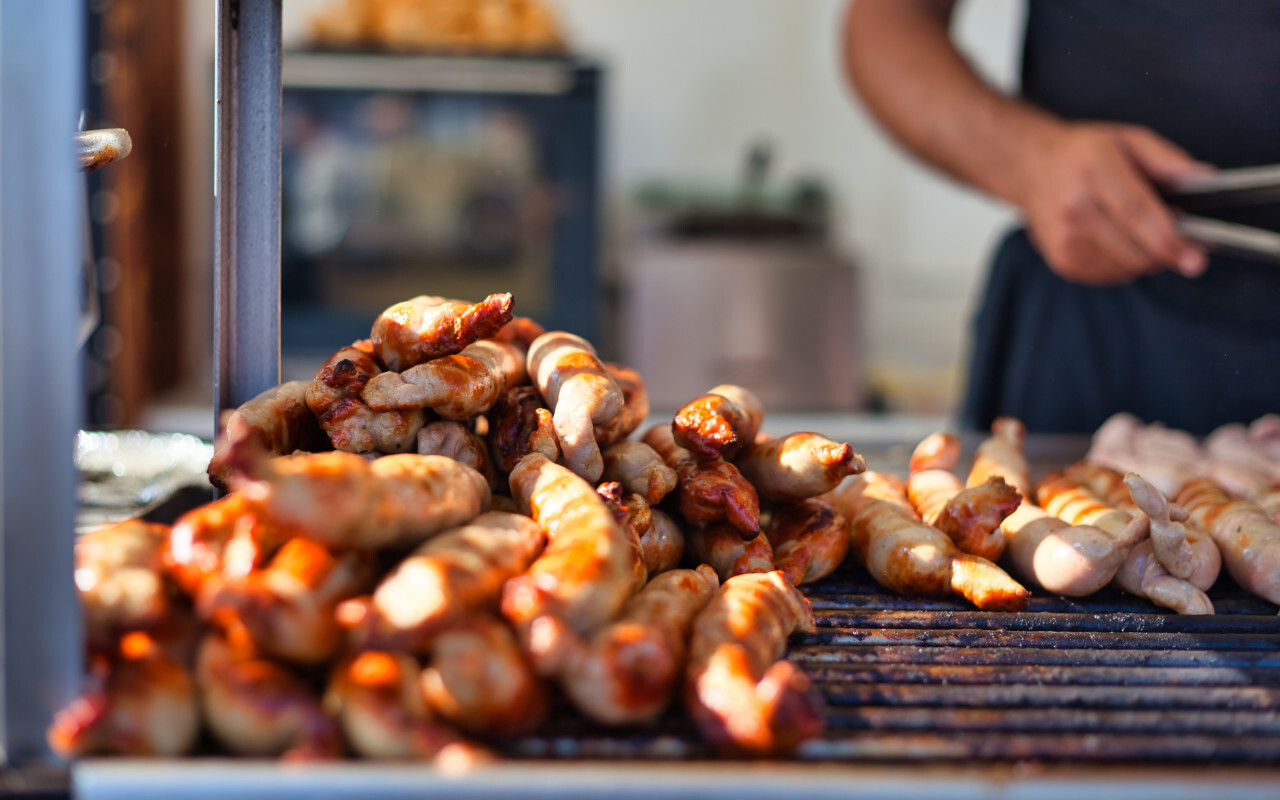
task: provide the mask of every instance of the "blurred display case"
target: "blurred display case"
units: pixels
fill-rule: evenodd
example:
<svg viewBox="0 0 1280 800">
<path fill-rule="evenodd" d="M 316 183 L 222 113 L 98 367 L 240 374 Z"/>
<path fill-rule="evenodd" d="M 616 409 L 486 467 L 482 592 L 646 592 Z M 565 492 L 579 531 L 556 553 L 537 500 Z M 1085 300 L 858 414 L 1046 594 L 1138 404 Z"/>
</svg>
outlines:
<svg viewBox="0 0 1280 800">
<path fill-rule="evenodd" d="M 369 321 L 390 304 L 422 293 L 476 300 L 493 292 L 509 291 L 517 298 L 517 313 L 595 340 L 600 335 L 600 120 L 604 75 L 599 65 L 570 59 L 425 57 L 400 55 L 294 52 L 283 58 L 281 306 L 282 368 L 286 376 L 308 377 L 319 359 L 369 333 Z"/>
</svg>

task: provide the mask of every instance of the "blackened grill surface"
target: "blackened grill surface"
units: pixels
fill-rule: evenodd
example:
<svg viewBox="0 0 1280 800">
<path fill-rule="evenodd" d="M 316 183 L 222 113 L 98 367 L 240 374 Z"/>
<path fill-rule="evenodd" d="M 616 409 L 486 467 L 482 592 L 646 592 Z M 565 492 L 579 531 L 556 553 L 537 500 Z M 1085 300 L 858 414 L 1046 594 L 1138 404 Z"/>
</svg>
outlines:
<svg viewBox="0 0 1280 800">
<path fill-rule="evenodd" d="M 798 758 L 815 761 L 866 762 L 1010 761 L 1216 763 L 1280 764 L 1280 620 L 1275 606 L 1243 593 L 1226 577 L 1210 593 L 1218 613 L 1209 617 L 1180 616 L 1111 590 L 1083 599 L 1036 595 L 1026 613 L 984 613 L 958 601 L 900 596 L 885 592 L 856 568 L 848 568 L 806 590 L 814 605 L 818 632 L 792 638 L 789 657 L 809 674 L 826 701 L 828 726 L 824 738 L 805 744 Z M 677 710 L 650 728 L 609 731 L 562 712 L 541 735 L 512 744 L 509 755 L 528 757 L 676 759 L 713 757 Z"/>
</svg>

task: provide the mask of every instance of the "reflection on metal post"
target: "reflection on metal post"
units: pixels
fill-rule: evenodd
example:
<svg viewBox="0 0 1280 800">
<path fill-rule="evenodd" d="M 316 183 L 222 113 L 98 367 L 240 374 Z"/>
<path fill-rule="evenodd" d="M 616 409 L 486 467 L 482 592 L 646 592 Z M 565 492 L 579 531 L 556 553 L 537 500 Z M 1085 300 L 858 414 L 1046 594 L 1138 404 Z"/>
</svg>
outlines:
<svg viewBox="0 0 1280 800">
<path fill-rule="evenodd" d="M 24 765 L 50 758 L 44 734 L 54 711 L 69 702 L 79 682 L 82 635 L 73 572 L 75 495 L 74 438 L 81 414 L 81 388 L 76 334 L 82 222 L 74 137 L 80 105 L 79 65 L 82 61 L 82 4 L 76 0 L 46 0 L 35 3 L 0 3 L 0 578 L 3 594 L 0 603 L 0 738 L 7 765 Z"/>
<path fill-rule="evenodd" d="M 280 218 L 281 0 L 218 0 L 217 81 L 215 108 L 217 219 L 218 234 L 215 288 L 215 414 L 236 406 L 279 382 L 280 303 L 279 280 L 281 228 Z"/>
</svg>

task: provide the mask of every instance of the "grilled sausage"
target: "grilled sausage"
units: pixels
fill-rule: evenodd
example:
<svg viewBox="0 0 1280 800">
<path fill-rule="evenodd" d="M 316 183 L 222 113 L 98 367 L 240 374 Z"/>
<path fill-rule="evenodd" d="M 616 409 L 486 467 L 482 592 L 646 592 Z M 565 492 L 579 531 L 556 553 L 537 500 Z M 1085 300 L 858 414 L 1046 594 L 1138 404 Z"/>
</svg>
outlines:
<svg viewBox="0 0 1280 800">
<path fill-rule="evenodd" d="M 488 752 L 468 740 L 452 726 L 437 718 L 428 707 L 419 685 L 419 668 L 416 660 L 406 655 L 371 651 L 359 654 L 339 664 L 333 671 L 325 698 L 325 709 L 338 720 L 347 740 L 358 755 L 373 759 L 427 760 L 444 767 L 467 766 L 490 758 Z"/>
<path fill-rule="evenodd" d="M 553 462 L 561 457 L 560 445 L 556 435 L 551 412 L 544 405 L 538 390 L 532 386 L 520 386 L 508 390 L 495 404 L 487 415 L 489 426 L 488 440 L 494 463 L 501 472 L 509 473 L 524 456 L 532 452 L 540 452 Z"/>
<path fill-rule="evenodd" d="M 675 442 L 692 453 L 699 460 L 731 459 L 741 450 L 752 445 L 762 423 L 763 406 L 755 395 L 743 387 L 731 385 L 721 385 L 686 404 L 675 414 L 672 430 Z"/>
<path fill-rule="evenodd" d="M 485 477 L 492 491 L 498 488 L 496 474 L 486 441 L 463 424 L 455 421 L 438 420 L 424 425 L 417 435 L 417 452 L 421 455 L 439 455 L 449 457 L 474 469 Z"/>
<path fill-rule="evenodd" d="M 233 493 L 225 497 L 195 508 L 178 518 L 170 532 L 168 545 L 164 553 L 165 567 L 182 590 L 198 602 L 206 587 L 215 588 L 226 580 L 237 580 L 264 566 L 268 559 L 289 537 L 277 527 L 266 522 L 253 512 L 247 499 L 241 493 Z"/>
<path fill-rule="evenodd" d="M 738 575 L 724 582 L 710 602 L 694 619 L 685 678 L 685 703 L 705 740 L 725 750 L 760 756 L 786 755 L 803 741 L 821 732 L 822 714 L 818 699 L 810 690 L 809 678 L 790 662 L 781 659 L 792 631 L 815 631 L 810 603 L 779 571 Z"/>
<path fill-rule="evenodd" d="M 675 443 L 670 426 L 656 425 L 648 430 L 643 437 L 643 442 L 653 448 L 676 473 L 678 481 L 675 493 L 679 510 L 686 522 L 697 525 L 704 525 L 720 520 L 727 520 L 745 540 L 753 538 L 759 533 L 759 498 L 755 489 L 731 463 L 720 460 L 700 462 L 689 452 Z"/>
<path fill-rule="evenodd" d="M 434 359 L 409 368 L 402 372 L 384 372 L 370 378 L 359 394 L 361 398 L 374 411 L 409 411 L 429 409 L 446 420 L 465 421 L 490 409 L 509 387 L 518 385 L 526 380 L 524 353 L 515 345 L 486 340 L 469 345 L 457 354 Z"/>
<path fill-rule="evenodd" d="M 739 532 L 725 522 L 714 522 L 704 527 L 693 527 L 686 532 L 686 547 L 693 561 L 710 564 L 722 581 L 736 575 L 752 572 L 769 572 L 775 569 L 772 548 L 767 537 L 762 532 L 749 540 L 743 540 Z"/>
<path fill-rule="evenodd" d="M 940 596 L 954 594 L 964 597 L 983 610 L 1020 610 L 1027 607 L 1030 593 L 994 564 L 984 558 L 961 552 L 945 534 L 919 520 L 899 502 L 880 499 L 865 492 L 868 481 L 859 476 L 845 482 L 827 496 L 849 522 L 852 549 L 875 579 L 887 588 L 904 593 Z"/>
<path fill-rule="evenodd" d="M 351 629 L 348 638 L 352 645 L 360 649 L 425 652 L 436 634 L 451 623 L 474 612 L 497 604 L 504 582 L 526 570 L 543 548 L 546 535 L 539 525 L 523 515 L 490 510 L 462 526 L 448 530 L 428 540 L 384 577 L 370 598 L 345 604 L 340 613 L 341 621 Z"/>
<path fill-rule="evenodd" d="M 239 406 L 229 415 L 215 444 L 215 450 L 208 467 L 209 479 L 216 487 L 226 489 L 231 474 L 251 469 L 254 463 L 272 455 L 288 455 L 296 450 L 315 451 L 327 449 L 332 445 L 306 402 L 309 383 L 305 381 L 290 381 L 267 390 Z"/>
<path fill-rule="evenodd" d="M 291 759 L 331 759 L 342 754 L 341 738 L 335 721 L 323 711 L 320 700 L 303 680 L 279 664 L 261 657 L 237 635 L 230 639 L 220 631 L 206 635 L 197 657 L 196 677 L 200 690 L 202 715 L 209 729 L 220 744 L 233 753 L 258 756 L 284 756 Z"/>
<path fill-rule="evenodd" d="M 287 531 L 329 547 L 371 549 L 388 546 L 411 546 L 442 530 L 468 521 L 489 508 L 491 496 L 487 481 L 473 469 L 448 457 L 399 454 L 368 461 L 350 453 L 333 452 L 276 457 L 264 465 L 258 478 L 236 487 L 244 494 L 254 512 Z"/>
<path fill-rule="evenodd" d="M 574 473 L 536 453 L 526 456 L 510 475 L 511 492 L 522 508 L 547 531 L 548 545 L 525 573 L 508 581 L 503 591 L 502 612 L 515 626 L 540 675 L 556 674 L 563 666 L 555 632 L 564 628 L 584 636 L 614 617 L 629 597 L 647 578 L 638 540 L 619 525 L 610 509 L 593 487 Z M 535 628 L 548 634 L 535 636 Z"/>
<path fill-rule="evenodd" d="M 383 372 L 373 357 L 372 345 L 367 339 L 335 352 L 318 370 L 306 391 L 306 403 L 335 449 L 356 453 L 397 453 L 411 451 L 415 446 L 417 432 L 426 421 L 426 413 L 421 408 L 404 411 L 394 410 L 374 411 L 360 396 L 368 383 Z"/>
<path fill-rule="evenodd" d="M 720 584 L 716 574 L 706 564 L 696 570 L 680 569 L 667 572 L 654 578 L 624 606 L 617 620 L 601 629 L 585 643 L 566 673 L 563 684 L 571 701 L 590 718 L 612 725 L 630 724 L 656 718 L 667 706 L 685 665 L 686 643 L 694 617 L 707 603 Z"/>
<path fill-rule="evenodd" d="M 603 466 L 594 426 L 611 424 L 624 406 L 623 393 L 587 341 L 575 335 L 563 332 L 547 332 L 534 341 L 528 352 L 527 365 L 528 373 L 553 412 L 553 423 L 560 442 L 565 465 L 588 482 L 599 481 Z"/>
<path fill-rule="evenodd" d="M 1234 580 L 1247 590 L 1273 603 L 1280 604 L 1280 527 L 1265 510 L 1248 501 L 1232 499 L 1222 488 L 1205 479 L 1192 479 L 1178 493 L 1176 502 L 1188 511 L 1192 520 L 1208 531 L 1219 547 L 1223 562 Z"/>
<path fill-rule="evenodd" d="M 850 547 L 847 521 L 830 504 L 819 498 L 811 498 L 800 502 L 784 506 L 775 511 L 765 533 L 772 550 L 773 562 L 795 586 L 816 581 L 832 573 L 843 561 Z"/>
<path fill-rule="evenodd" d="M 758 440 L 735 462 L 740 471 L 755 487 L 759 495 L 780 502 L 796 502 L 831 491 L 847 476 L 860 473 L 866 469 L 865 461 L 848 443 L 837 443 L 817 433 L 801 432 L 762 441 Z"/>
<path fill-rule="evenodd" d="M 188 753 L 194 748 L 200 726 L 200 718 L 195 681 L 188 669 L 148 644 L 145 634 L 133 633 L 125 637 L 117 654 L 91 656 L 89 673 L 84 692 L 54 717 L 47 733 L 47 739 L 52 751 L 65 758 L 102 754 L 141 756 L 176 756 Z"/>
<path fill-rule="evenodd" d="M 224 619 L 231 614 L 243 626 L 258 651 L 266 655 L 299 664 L 319 664 L 333 656 L 342 640 L 342 630 L 333 616 L 338 603 L 364 590 L 373 568 L 371 556 L 353 551 L 336 556 L 318 544 L 299 538 L 287 542 L 264 568 L 236 580 L 226 581 L 202 596 L 198 609 L 205 619 Z"/>
<path fill-rule="evenodd" d="M 674 489 L 677 483 L 677 476 L 674 470 L 667 466 L 660 455 L 648 444 L 635 441 L 624 441 L 609 446 L 603 452 L 603 480 L 621 482 L 627 491 L 639 494 L 651 505 L 655 505 Z"/>
<path fill-rule="evenodd" d="M 171 613 L 172 605 L 164 581 L 164 551 L 170 532 L 168 526 L 132 519 L 86 533 L 77 539 L 75 546 L 75 581 L 84 612 L 86 632 L 91 643 L 112 641 L 120 632 L 151 627 L 159 623 Z"/>
<path fill-rule="evenodd" d="M 420 685 L 429 707 L 442 717 L 463 730 L 479 736 L 502 738 L 530 731 L 542 722 L 548 707 L 548 691 L 536 675 L 509 628 L 491 614 L 479 613 L 455 623 L 435 637 L 432 643 L 430 663 L 420 674 Z"/>
<path fill-rule="evenodd" d="M 1024 429 L 1018 419 L 998 418 L 993 425 L 993 435 L 980 445 L 967 481 L 969 487 L 981 485 L 994 476 L 1000 477 L 1022 495 L 1023 501 L 1000 525 L 1006 540 L 1005 556 L 1017 574 L 1053 593 L 1078 597 L 1093 594 L 1111 581 L 1136 542 L 1121 541 L 1094 525 L 1069 525 L 1034 504 L 1030 469 L 1021 451 Z"/>
<path fill-rule="evenodd" d="M 393 305 L 382 312 L 375 321 L 371 333 L 372 349 L 381 363 L 391 372 L 401 372 L 428 361 L 458 353 L 475 341 L 493 336 L 513 319 L 511 294 L 494 294 L 475 304 L 438 297 L 420 296 Z"/>
<path fill-rule="evenodd" d="M 685 535 L 680 526 L 668 515 L 659 509 L 651 509 L 651 522 L 649 527 L 640 537 L 641 550 L 647 572 L 650 577 L 674 568 L 680 564 L 685 548 Z"/>
<path fill-rule="evenodd" d="M 650 409 L 648 394 L 643 380 L 636 370 L 618 364 L 605 362 L 605 369 L 621 391 L 623 398 L 622 407 L 613 419 L 594 426 L 594 435 L 599 446 L 603 448 L 623 440 L 637 429 L 648 416 Z"/>
<path fill-rule="evenodd" d="M 1129 552 L 1114 577 L 1114 582 L 1123 590 L 1179 612 L 1189 614 L 1212 614 L 1214 607 L 1202 590 L 1170 574 L 1155 556 L 1149 540 L 1150 520 L 1146 515 L 1112 507 L 1103 502 L 1083 484 L 1066 476 L 1049 473 L 1037 488 L 1037 498 L 1045 509 L 1069 523 L 1097 525 Z"/>
</svg>

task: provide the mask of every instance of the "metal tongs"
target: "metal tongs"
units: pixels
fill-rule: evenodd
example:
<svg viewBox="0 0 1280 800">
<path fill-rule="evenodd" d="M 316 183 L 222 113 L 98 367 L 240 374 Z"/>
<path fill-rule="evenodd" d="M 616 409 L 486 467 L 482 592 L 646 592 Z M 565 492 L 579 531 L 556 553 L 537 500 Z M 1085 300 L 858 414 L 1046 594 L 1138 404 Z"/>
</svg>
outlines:
<svg viewBox="0 0 1280 800">
<path fill-rule="evenodd" d="M 1163 191 L 1162 196 L 1174 209 L 1180 231 L 1191 240 L 1208 246 L 1211 250 L 1280 263 L 1280 232 L 1239 224 L 1191 213 L 1225 208 L 1280 203 L 1280 164 L 1225 170 L 1184 180 Z"/>
</svg>

